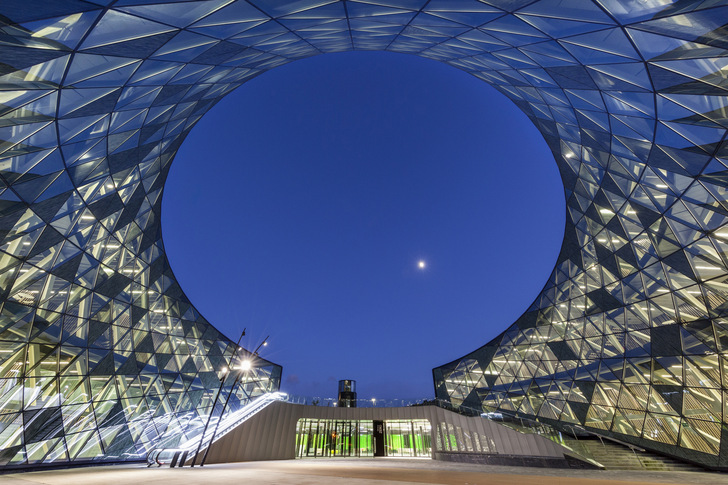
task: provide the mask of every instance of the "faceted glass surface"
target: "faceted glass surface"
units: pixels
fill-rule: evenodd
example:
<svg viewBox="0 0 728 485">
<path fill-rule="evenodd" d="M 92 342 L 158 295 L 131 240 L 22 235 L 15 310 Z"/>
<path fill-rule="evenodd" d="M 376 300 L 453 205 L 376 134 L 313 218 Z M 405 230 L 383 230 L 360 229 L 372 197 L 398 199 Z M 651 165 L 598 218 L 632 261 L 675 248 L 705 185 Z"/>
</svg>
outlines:
<svg viewBox="0 0 728 485">
<path fill-rule="evenodd" d="M 728 202 L 725 194 L 728 183 L 728 58 L 726 50 L 728 7 L 725 1 L 613 0 L 207 0 L 178 2 L 81 0 L 33 3 L 5 0 L 0 5 L 0 465 L 7 467 L 52 463 L 139 459 L 151 448 L 194 436 L 210 412 L 222 368 L 229 364 L 236 346 L 196 312 L 175 280 L 164 253 L 159 214 L 164 181 L 180 142 L 205 112 L 229 92 L 264 71 L 298 58 L 345 50 L 388 50 L 436 59 L 470 73 L 497 88 L 527 114 L 547 140 L 562 175 L 567 205 L 567 222 L 561 255 L 547 283 L 528 311 L 495 340 L 467 356 L 433 371 L 438 396 L 454 404 L 509 411 L 564 426 L 575 425 L 714 467 L 728 467 L 725 435 L 728 331 Z M 235 392 L 234 405 L 279 386 L 280 367 L 260 359 L 240 385 L 231 391 L 232 378 L 224 382 L 224 393 Z"/>
</svg>

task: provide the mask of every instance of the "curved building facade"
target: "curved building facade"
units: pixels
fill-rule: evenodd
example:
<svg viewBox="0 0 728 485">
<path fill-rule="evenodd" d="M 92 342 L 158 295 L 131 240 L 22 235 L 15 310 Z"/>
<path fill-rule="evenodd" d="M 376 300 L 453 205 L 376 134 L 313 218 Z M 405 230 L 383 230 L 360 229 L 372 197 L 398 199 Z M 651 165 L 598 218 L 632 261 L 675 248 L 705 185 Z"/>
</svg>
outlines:
<svg viewBox="0 0 728 485">
<path fill-rule="evenodd" d="M 166 259 L 160 228 L 160 205 L 166 176 L 177 149 L 200 117 L 228 93 L 264 71 L 291 61 L 323 53 L 350 50 L 386 50 L 432 58 L 475 75 L 509 97 L 534 122 L 551 148 L 562 177 L 567 205 L 565 236 L 560 257 L 541 294 L 524 315 L 498 338 L 469 355 L 434 371 L 437 395 L 453 404 L 516 412 L 564 426 L 577 425 L 714 467 L 728 467 L 725 406 L 728 363 L 723 353 L 728 345 L 728 199 L 728 145 L 725 138 L 728 121 L 728 7 L 724 1 L 614 0 L 211 0 L 168 2 L 149 0 L 2 1 L 0 11 L 0 466 L 137 459 L 152 447 L 196 434 L 211 410 L 221 371 L 233 356 L 236 346 L 199 315 L 179 287 Z M 280 367 L 260 359 L 234 390 L 226 380 L 223 393 L 234 392 L 233 405 L 279 386 Z"/>
</svg>

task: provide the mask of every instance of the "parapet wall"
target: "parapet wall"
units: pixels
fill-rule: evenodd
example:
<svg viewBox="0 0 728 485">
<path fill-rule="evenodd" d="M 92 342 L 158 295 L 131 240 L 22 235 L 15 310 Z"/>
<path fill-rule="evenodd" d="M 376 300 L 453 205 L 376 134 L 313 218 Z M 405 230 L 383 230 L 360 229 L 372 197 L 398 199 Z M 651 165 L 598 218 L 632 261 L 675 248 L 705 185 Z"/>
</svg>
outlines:
<svg viewBox="0 0 728 485">
<path fill-rule="evenodd" d="M 566 463 L 563 447 L 536 434 L 523 434 L 491 421 L 478 417 L 468 417 L 434 406 L 421 406 L 397 408 L 345 408 L 298 405 L 282 402 L 275 402 L 215 443 L 210 450 L 206 463 L 220 463 L 246 461 L 292 459 L 296 457 L 295 449 L 296 425 L 300 419 L 367 420 L 427 419 L 430 423 L 433 448 L 432 458 L 453 461 L 463 461 L 452 455 L 462 458 L 474 455 L 500 457 L 500 464 L 515 463 Z M 444 439 L 445 430 L 450 430 L 455 438 Z"/>
</svg>

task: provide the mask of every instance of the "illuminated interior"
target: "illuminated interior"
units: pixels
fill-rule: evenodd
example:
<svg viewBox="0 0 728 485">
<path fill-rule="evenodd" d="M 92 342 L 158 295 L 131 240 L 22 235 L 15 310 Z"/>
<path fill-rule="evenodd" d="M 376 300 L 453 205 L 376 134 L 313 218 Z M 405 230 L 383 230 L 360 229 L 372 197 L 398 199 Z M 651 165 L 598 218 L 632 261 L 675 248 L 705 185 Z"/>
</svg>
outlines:
<svg viewBox="0 0 728 485">
<path fill-rule="evenodd" d="M 238 386 L 220 370 L 250 355 L 216 330 L 195 309 L 178 284 L 165 255 L 160 224 L 161 199 L 168 169 L 182 141 L 198 120 L 229 92 L 265 71 L 297 59 L 335 51 L 378 50 L 412 54 L 437 60 L 481 78 L 512 100 L 539 128 L 561 173 L 567 209 L 565 235 L 560 256 L 541 293 L 517 322 L 482 322 L 507 329 L 495 341 L 434 371 L 436 394 L 453 405 L 515 413 L 561 426 L 576 425 L 706 466 L 728 469 L 725 433 L 728 329 L 728 246 L 726 29 L 728 7 L 721 2 L 674 2 L 666 0 L 298 0 L 219 0 L 180 2 L 77 0 L 33 4 L 10 0 L 0 3 L 2 55 L 0 90 L 0 467 L 142 459 L 149 450 L 195 436 L 210 416 L 217 391 L 235 394 L 231 408 L 279 387 L 281 367 L 257 358 Z"/>
<path fill-rule="evenodd" d="M 375 457 L 376 437 L 374 432 L 376 422 L 371 420 L 302 419 L 297 423 L 296 436 L 296 458 L 352 457 Z M 403 419 L 401 420 L 382 420 L 383 430 L 382 436 L 384 456 L 401 457 L 432 457 L 431 426 L 427 419 Z"/>
</svg>

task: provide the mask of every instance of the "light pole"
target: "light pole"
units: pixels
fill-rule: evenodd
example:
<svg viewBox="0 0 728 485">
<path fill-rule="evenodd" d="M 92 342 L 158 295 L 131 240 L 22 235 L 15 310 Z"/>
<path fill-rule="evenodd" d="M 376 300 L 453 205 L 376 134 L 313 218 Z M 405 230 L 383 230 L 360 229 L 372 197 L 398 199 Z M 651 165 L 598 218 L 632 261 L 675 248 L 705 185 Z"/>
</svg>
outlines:
<svg viewBox="0 0 728 485">
<path fill-rule="evenodd" d="M 240 380 L 241 375 L 246 374 L 252 367 L 253 363 L 253 359 L 258 357 L 258 352 L 261 347 L 267 345 L 268 335 L 251 355 L 250 359 L 242 362 L 240 368 L 243 372 L 237 374 L 230 391 L 226 397 L 220 417 L 216 424 L 209 444 L 204 453 L 200 466 L 204 466 L 206 459 L 214 441 L 214 439 L 227 407 L 230 399 L 236 386 Z"/>
<path fill-rule="evenodd" d="M 223 369 L 223 374 L 220 380 L 220 386 L 217 392 L 209 415 L 205 425 L 195 454 L 190 467 L 195 467 L 196 459 L 199 454 L 204 441 L 204 437 L 208 427 L 223 388 L 226 377 L 232 366 L 235 357 L 240 347 L 240 343 L 247 330 L 245 328 L 241 334 L 234 350 L 228 363 L 228 367 Z"/>
</svg>

